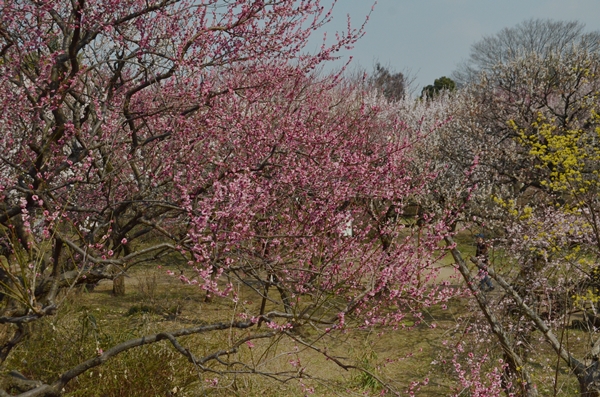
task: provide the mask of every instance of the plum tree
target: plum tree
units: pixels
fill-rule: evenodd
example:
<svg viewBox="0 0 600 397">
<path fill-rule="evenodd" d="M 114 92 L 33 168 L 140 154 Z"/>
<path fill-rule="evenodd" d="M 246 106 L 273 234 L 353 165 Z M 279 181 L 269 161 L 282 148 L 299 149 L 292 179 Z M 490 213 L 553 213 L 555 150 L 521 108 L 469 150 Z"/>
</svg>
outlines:
<svg viewBox="0 0 600 397">
<path fill-rule="evenodd" d="M 487 140 L 487 147 L 479 145 L 484 164 L 499 185 L 492 196 L 505 214 L 496 219 L 498 242 L 513 265 L 503 270 L 493 269 L 489 271 L 507 294 L 492 305 L 487 301 L 478 299 L 479 306 L 497 337 L 506 355 L 514 385 L 521 369 L 527 369 L 525 362 L 538 360 L 533 333 L 537 330 L 578 380 L 581 396 L 597 395 L 596 339 L 592 337 L 592 346 L 581 359 L 560 340 L 568 331 L 573 314 L 585 308 L 594 310 L 595 275 L 598 253 L 597 140 L 598 54 L 577 47 L 564 50 L 542 54 L 531 53 L 491 67 L 479 82 L 466 88 L 472 95 L 471 113 L 464 120 L 475 119 Z M 552 374 L 547 375 L 557 394 L 557 363 Z M 519 391 L 525 395 L 536 395 L 534 387 Z M 458 253 L 454 252 L 457 263 L 466 265 Z M 514 189 L 500 189 L 503 179 L 506 185 Z M 492 159 L 483 153 L 498 153 Z M 465 266 L 463 274 L 468 280 L 468 272 Z M 473 140 L 471 147 L 476 147 L 477 140 Z M 532 383 L 522 378 L 518 382 Z"/>
<path fill-rule="evenodd" d="M 29 332 L 28 324 L 62 309 L 59 291 L 81 284 L 119 277 L 134 265 L 177 254 L 189 266 L 179 277 L 212 295 L 238 300 L 230 280 L 237 278 L 279 309 L 239 312 L 243 318 L 152 335 L 108 347 L 47 383 L 20 382 L 26 396 L 60 395 L 64 386 L 78 376 L 129 349 L 165 340 L 200 369 L 215 372 L 258 373 L 254 366 L 227 358 L 253 339 L 286 337 L 315 351 L 345 368 L 353 367 L 328 353 L 320 338 L 343 328 L 349 317 L 366 326 L 400 323 L 406 316 L 421 317 L 420 306 L 447 300 L 453 291 L 434 283 L 436 251 L 446 229 L 439 224 L 425 223 L 417 246 L 412 231 L 396 220 L 409 198 L 423 192 L 431 175 L 425 168 L 416 173 L 410 171 L 408 153 L 420 136 L 393 114 L 387 114 L 358 87 L 343 82 L 340 74 L 318 78 L 312 71 L 363 35 L 361 28 L 339 34 L 336 42 L 310 55 L 304 50 L 308 37 L 331 17 L 320 1 L 222 0 L 185 1 L 169 0 L 4 1 L 0 15 L 0 102 L 1 106 L 0 223 L 3 239 L 1 324 L 4 328 L 0 359 L 4 361 Z M 201 357 L 181 345 L 180 336 L 236 328 L 249 331 L 226 347 Z M 292 331 L 306 323 L 314 324 L 320 336 L 307 341 Z M 261 374 L 282 381 L 307 375 L 304 369 Z"/>
</svg>

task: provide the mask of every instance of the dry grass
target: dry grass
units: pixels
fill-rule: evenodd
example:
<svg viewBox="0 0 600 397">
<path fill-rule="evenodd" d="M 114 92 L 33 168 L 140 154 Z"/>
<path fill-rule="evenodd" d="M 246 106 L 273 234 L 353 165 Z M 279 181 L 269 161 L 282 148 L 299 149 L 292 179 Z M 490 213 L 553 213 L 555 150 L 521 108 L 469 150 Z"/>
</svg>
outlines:
<svg viewBox="0 0 600 397">
<path fill-rule="evenodd" d="M 321 355 L 287 338 L 256 340 L 253 347 L 246 345 L 228 359 L 249 363 L 258 371 L 304 371 L 299 379 L 282 383 L 256 374 L 232 374 L 220 375 L 199 371 L 166 342 L 134 349 L 111 360 L 105 365 L 89 371 L 68 385 L 66 396 L 262 396 L 305 396 L 307 389 L 314 389 L 314 396 L 352 396 L 379 395 L 383 389 L 380 381 L 399 392 L 406 392 L 413 382 L 429 381 L 415 394 L 421 396 L 448 396 L 457 391 L 456 377 L 450 361 L 452 345 L 462 340 L 469 344 L 470 313 L 465 301 L 456 299 L 448 304 L 448 309 L 433 307 L 424 313 L 425 321 L 418 325 L 408 318 L 403 330 L 384 329 L 364 330 L 350 327 L 346 332 L 318 337 L 320 333 L 308 326 L 301 327 L 297 335 L 327 349 L 328 354 L 365 369 L 347 371 Z M 149 266 L 135 268 L 126 279 L 126 296 L 112 297 L 112 282 L 102 282 L 91 292 L 72 294 L 64 302 L 58 315 L 36 323 L 34 336 L 15 350 L 5 368 L 16 369 L 33 378 L 51 381 L 63 371 L 122 341 L 153 333 L 236 319 L 240 313 L 258 311 L 260 299 L 256 292 L 242 285 L 237 285 L 238 303 L 218 298 L 205 303 L 205 295 L 198 287 L 182 284 L 177 277 L 166 276 L 167 268 L 179 274 L 177 265 Z M 232 330 L 191 336 L 180 339 L 181 344 L 200 357 L 230 346 L 235 340 L 246 335 L 248 331 Z M 534 361 L 528 365 L 542 385 L 548 381 L 549 367 L 557 366 L 552 353 L 540 343 L 540 351 L 535 355 L 544 365 Z M 563 392 L 573 392 L 573 379 L 559 366 L 559 378 Z M 495 341 L 491 338 L 489 344 L 483 347 L 491 352 L 491 359 L 500 358 Z M 444 259 L 441 263 L 443 277 L 449 277 L 453 272 L 449 259 Z M 564 337 L 573 345 L 584 333 L 573 331 Z M 463 251 L 474 250 L 470 238 L 465 238 Z"/>
<path fill-rule="evenodd" d="M 426 395 L 446 395 L 450 392 L 446 374 L 429 364 L 438 359 L 441 342 L 455 322 L 453 313 L 436 308 L 426 315 L 428 323 L 435 320 L 439 327 L 433 330 L 425 324 L 406 330 L 381 329 L 368 331 L 350 328 L 344 334 L 328 335 L 316 341 L 321 347 L 326 346 L 329 354 L 351 364 L 363 367 L 368 373 L 354 370 L 346 371 L 330 360 L 288 339 L 254 341 L 254 347 L 243 345 L 233 359 L 253 364 L 257 371 L 297 371 L 304 367 L 302 379 L 281 383 L 256 375 L 232 375 L 218 376 L 209 372 L 201 373 L 165 342 L 132 350 L 111 360 L 105 365 L 89 371 L 67 386 L 67 396 L 195 396 L 199 395 L 222 396 L 303 396 L 306 388 L 314 388 L 315 396 L 377 395 L 382 389 L 379 379 L 400 391 L 407 389 L 411 381 L 431 378 Z M 204 302 L 205 294 L 196 287 L 182 284 L 176 277 L 165 276 L 165 268 L 147 267 L 135 269 L 126 279 L 126 296 L 112 297 L 112 283 L 103 281 L 93 291 L 73 294 L 66 299 L 58 315 L 39 322 L 31 338 L 15 350 L 5 368 L 18 370 L 29 377 L 50 381 L 67 369 L 122 341 L 149 334 L 233 319 L 241 312 L 258 310 L 261 298 L 249 288 L 238 286 L 239 304 L 215 297 L 210 303 Z M 181 338 L 181 343 L 200 357 L 228 346 L 248 331 L 223 331 Z M 298 332 L 304 340 L 314 340 L 319 334 L 306 325 Z M 219 379 L 218 387 L 208 387 L 214 377 Z M 408 319 L 405 325 L 411 327 L 414 323 Z M 301 365 L 294 367 L 291 361 L 298 361 Z"/>
</svg>

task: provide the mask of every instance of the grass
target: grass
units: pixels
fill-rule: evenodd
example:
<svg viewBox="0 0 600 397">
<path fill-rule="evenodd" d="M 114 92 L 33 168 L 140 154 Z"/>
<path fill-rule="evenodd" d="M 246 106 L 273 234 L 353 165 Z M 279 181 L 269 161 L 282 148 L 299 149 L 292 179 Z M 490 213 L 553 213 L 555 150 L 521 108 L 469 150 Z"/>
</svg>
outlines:
<svg viewBox="0 0 600 397">
<path fill-rule="evenodd" d="M 299 379 L 282 383 L 254 374 L 229 373 L 222 375 L 211 373 L 211 369 L 224 369 L 213 365 L 205 372 L 200 371 L 165 342 L 133 349 L 84 374 L 70 383 L 65 390 L 65 396 L 260 396 L 305 396 L 309 390 L 316 396 L 378 396 L 387 387 L 403 393 L 413 387 L 418 396 L 448 396 L 460 390 L 452 362 L 453 347 L 461 342 L 469 348 L 456 358 L 466 366 L 470 349 L 479 354 L 488 353 L 491 364 L 501 358 L 499 347 L 493 336 L 483 345 L 470 330 L 478 326 L 471 314 L 474 310 L 465 299 L 453 299 L 445 310 L 436 305 L 424 312 L 424 321 L 418 325 L 411 317 L 406 319 L 402 330 L 379 328 L 368 330 L 350 327 L 343 333 L 325 336 L 314 342 L 332 355 L 363 369 L 347 371 L 321 355 L 288 339 L 266 339 L 253 341 L 253 346 L 245 344 L 227 359 L 251 364 L 258 371 L 298 371 Z M 249 288 L 238 285 L 239 302 L 217 298 L 205 303 L 205 295 L 198 287 L 182 284 L 177 278 L 164 275 L 167 268 L 179 273 L 177 265 L 159 267 L 149 265 L 132 270 L 126 280 L 126 296 L 113 297 L 111 282 L 103 282 L 91 292 L 82 292 L 69 296 L 56 316 L 45 318 L 32 325 L 35 329 L 30 338 L 17 347 L 4 366 L 5 370 L 16 369 L 28 377 L 49 382 L 68 369 L 123 341 L 154 333 L 221 321 L 229 321 L 244 311 L 255 312 L 260 305 L 260 297 Z M 247 331 L 222 331 L 180 338 L 181 344 L 200 357 L 228 346 L 237 338 L 247 335 Z M 555 374 L 556 356 L 541 342 L 536 342 L 535 360 L 527 364 L 538 384 L 542 395 L 551 395 L 554 390 L 546 390 Z M 559 383 L 562 395 L 576 392 L 576 382 L 559 363 Z M 586 333 L 578 330 L 568 330 L 564 342 L 576 347 L 581 342 L 583 353 Z M 473 240 L 468 237 L 457 238 L 465 257 L 474 252 Z M 314 340 L 319 333 L 305 325 L 297 334 L 305 340 Z M 446 258 L 439 265 L 445 269 L 451 269 L 450 259 Z"/>
<path fill-rule="evenodd" d="M 254 347 L 242 346 L 235 359 L 255 364 L 261 371 L 294 370 L 290 362 L 299 361 L 299 368 L 306 368 L 306 378 L 281 384 L 256 375 L 233 375 L 219 376 L 200 372 L 166 342 L 133 349 L 82 375 L 67 386 L 65 396 L 195 396 L 199 395 L 222 396 L 304 396 L 307 389 L 314 389 L 315 396 L 346 395 L 377 395 L 383 390 L 378 378 L 402 391 L 414 379 L 436 378 L 437 396 L 448 392 L 448 386 L 443 376 L 436 377 L 430 370 L 429 363 L 436 358 L 445 327 L 433 330 L 424 325 L 409 331 L 398 332 L 388 329 L 370 331 L 351 329 L 334 337 L 327 336 L 320 341 L 321 346 L 327 346 L 329 354 L 363 368 L 369 372 L 346 371 L 321 356 L 289 340 L 267 340 L 254 342 Z M 228 300 L 215 298 L 210 303 L 204 302 L 204 293 L 196 287 L 182 284 L 175 278 L 163 276 L 165 269 L 149 266 L 134 270 L 126 280 L 126 296 L 118 297 L 111 296 L 112 284 L 104 281 L 91 292 L 80 292 L 67 298 L 57 315 L 37 321 L 32 337 L 16 348 L 4 368 L 18 370 L 27 377 L 50 382 L 66 370 L 125 340 L 166 330 L 172 330 L 234 318 L 235 313 L 245 309 L 241 303 L 237 305 Z M 244 335 L 243 331 L 227 332 L 181 337 L 181 343 L 200 357 L 230 344 L 235 338 Z M 240 299 L 249 310 L 258 308 L 260 300 L 251 290 L 240 288 Z M 309 327 L 303 327 L 300 335 L 308 341 L 318 334 Z M 219 381 L 217 387 L 209 387 L 216 377 Z M 432 318 L 439 313 L 430 313 L 428 318 Z M 412 319 L 404 325 L 413 326 Z"/>
</svg>

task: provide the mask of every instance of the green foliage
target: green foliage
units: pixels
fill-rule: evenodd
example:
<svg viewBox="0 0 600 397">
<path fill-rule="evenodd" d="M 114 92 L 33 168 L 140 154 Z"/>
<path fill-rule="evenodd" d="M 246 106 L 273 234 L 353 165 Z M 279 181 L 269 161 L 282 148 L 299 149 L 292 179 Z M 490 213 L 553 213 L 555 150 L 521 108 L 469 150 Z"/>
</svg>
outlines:
<svg viewBox="0 0 600 397">
<path fill-rule="evenodd" d="M 354 381 L 360 389 L 367 391 L 376 392 L 382 390 L 383 386 L 376 376 L 378 356 L 371 346 L 365 343 L 365 348 L 369 349 L 361 355 L 358 366 L 361 370 L 355 374 Z"/>
<path fill-rule="evenodd" d="M 423 88 L 421 96 L 423 98 L 432 99 L 442 91 L 445 90 L 450 91 L 454 91 L 456 88 L 456 84 L 453 79 L 443 76 L 434 80 L 434 85 L 429 85 Z"/>
</svg>

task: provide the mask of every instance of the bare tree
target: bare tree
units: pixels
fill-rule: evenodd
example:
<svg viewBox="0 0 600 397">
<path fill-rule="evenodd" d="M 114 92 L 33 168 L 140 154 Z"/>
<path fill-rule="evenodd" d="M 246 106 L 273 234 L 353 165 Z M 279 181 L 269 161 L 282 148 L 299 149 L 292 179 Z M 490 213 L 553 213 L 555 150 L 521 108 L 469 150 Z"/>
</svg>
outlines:
<svg viewBox="0 0 600 397">
<path fill-rule="evenodd" d="M 402 100 L 405 96 L 407 83 L 404 74 L 401 72 L 390 71 L 387 67 L 382 66 L 380 63 L 376 63 L 374 72 L 369 81 L 372 86 L 381 94 L 385 96 L 388 100 L 395 101 Z"/>
<path fill-rule="evenodd" d="M 469 57 L 453 74 L 452 78 L 460 84 L 472 83 L 482 71 L 490 73 L 495 65 L 507 63 L 525 55 L 534 53 L 543 58 L 552 53 L 566 53 L 576 47 L 588 52 L 597 52 L 600 48 L 600 32 L 596 31 L 590 32 L 584 32 L 585 25 L 578 21 L 558 21 L 547 19 L 531 19 L 509 28 L 505 28 L 493 35 L 485 37 L 472 45 Z"/>
</svg>

